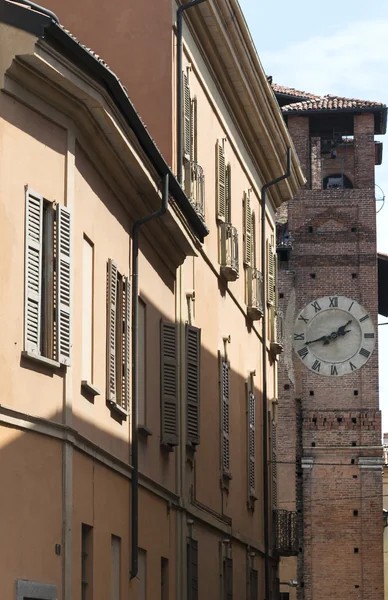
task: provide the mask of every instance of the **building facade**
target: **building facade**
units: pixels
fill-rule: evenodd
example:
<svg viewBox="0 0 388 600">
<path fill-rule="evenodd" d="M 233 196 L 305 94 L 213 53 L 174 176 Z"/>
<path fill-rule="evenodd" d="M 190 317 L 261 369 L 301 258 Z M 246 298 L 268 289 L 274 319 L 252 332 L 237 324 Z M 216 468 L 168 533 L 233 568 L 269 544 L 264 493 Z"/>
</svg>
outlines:
<svg viewBox="0 0 388 600">
<path fill-rule="evenodd" d="M 263 458 L 273 445 L 276 419 L 280 313 L 276 305 L 275 213 L 282 203 L 295 195 L 305 180 L 275 99 L 254 50 L 240 11 L 223 21 L 223 8 L 211 2 L 183 22 L 182 111 L 176 109 L 176 56 L 174 51 L 161 87 L 170 91 L 155 102 L 154 75 L 148 79 L 148 98 L 167 133 L 155 127 L 155 141 L 164 140 L 166 156 L 162 156 L 127 95 L 128 82 L 135 86 L 148 63 L 133 62 L 121 84 L 114 72 L 61 25 L 54 14 L 2 0 L 0 4 L 0 191 L 2 267 L 1 325 L 4 333 L 0 371 L 4 382 L 0 410 L 0 467 L 4 484 L 0 502 L 3 519 L 0 594 L 2 598 L 84 600 L 233 598 L 266 598 L 276 596 L 278 568 L 272 512 L 276 500 L 275 469 Z M 159 34 L 174 47 L 176 14 L 170 6 L 159 20 Z M 285 174 L 287 147 L 291 147 L 290 176 L 268 190 L 266 211 L 260 201 L 263 185 Z M 182 115 L 182 156 L 173 158 L 177 145 L 175 121 Z M 76 22 L 81 30 L 85 21 L 80 4 Z M 114 27 L 101 10 L 99 23 Z M 73 33 L 89 46 L 89 39 L 74 28 Z M 146 222 L 141 219 L 159 211 L 161 216 Z M 153 51 L 157 66 L 164 51 Z M 72 13 L 71 4 L 67 4 L 64 24 Z M 182 183 L 174 177 L 181 167 Z"/>
<path fill-rule="evenodd" d="M 378 305 L 374 166 L 381 163 L 381 144 L 375 142 L 374 135 L 386 132 L 386 109 L 382 104 L 327 96 L 322 98 L 273 84 L 274 89 L 282 109 L 308 181 L 304 189 L 278 213 L 279 305 L 285 313 L 286 342 L 279 373 L 278 450 L 278 507 L 293 525 L 295 533 L 294 545 L 282 559 L 280 568 L 281 592 L 284 598 L 381 598 L 384 592 L 383 581 L 382 460 L 378 381 L 377 324 Z"/>
</svg>

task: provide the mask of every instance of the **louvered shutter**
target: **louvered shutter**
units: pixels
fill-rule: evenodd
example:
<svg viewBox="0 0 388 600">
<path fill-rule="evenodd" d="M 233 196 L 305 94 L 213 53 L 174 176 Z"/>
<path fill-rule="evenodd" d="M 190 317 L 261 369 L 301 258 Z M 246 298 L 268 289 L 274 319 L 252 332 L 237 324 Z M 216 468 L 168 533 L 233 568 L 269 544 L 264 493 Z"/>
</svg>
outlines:
<svg viewBox="0 0 388 600">
<path fill-rule="evenodd" d="M 251 568 L 250 571 L 250 600 L 258 600 L 258 571 L 255 569 Z"/>
<path fill-rule="evenodd" d="M 200 350 L 201 330 L 190 325 L 186 325 L 186 386 L 187 408 L 187 441 L 195 445 L 200 444 Z"/>
<path fill-rule="evenodd" d="M 254 498 L 255 494 L 255 397 L 253 391 L 250 390 L 248 393 L 248 451 L 249 455 L 248 466 L 249 490 L 249 496 Z"/>
<path fill-rule="evenodd" d="M 187 594 L 188 600 L 198 600 L 198 542 L 192 538 L 187 538 L 187 588 L 188 586 Z"/>
<path fill-rule="evenodd" d="M 267 303 L 273 306 L 275 305 L 275 275 L 276 277 L 275 268 L 275 257 L 272 244 L 267 240 Z"/>
<path fill-rule="evenodd" d="M 273 508 L 277 508 L 277 432 L 276 423 L 272 422 L 272 454 L 272 504 Z"/>
<path fill-rule="evenodd" d="M 70 365 L 71 361 L 72 333 L 71 321 L 72 287 L 71 282 L 72 272 L 72 248 L 71 237 L 72 221 L 71 214 L 68 208 L 58 205 L 57 209 L 57 336 L 58 358 L 59 362 L 66 365 Z"/>
<path fill-rule="evenodd" d="M 123 329 L 124 333 L 123 338 L 123 375 L 122 398 L 122 408 L 127 411 L 129 410 L 130 392 L 130 372 L 131 368 L 130 359 L 130 342 L 131 306 L 131 287 L 129 278 L 125 277 L 124 279 L 123 302 Z"/>
<path fill-rule="evenodd" d="M 107 305 L 107 399 L 111 402 L 116 402 L 116 327 L 117 281 L 117 265 L 113 260 L 109 259 L 108 264 Z"/>
<path fill-rule="evenodd" d="M 233 600 L 233 563 L 232 558 L 226 557 L 225 556 L 223 564 L 224 594 L 224 600 Z"/>
<path fill-rule="evenodd" d="M 41 303 L 42 299 L 42 249 L 43 227 L 43 197 L 28 190 L 26 192 L 26 230 L 25 253 L 25 299 L 24 350 L 30 352 L 40 355 L 41 349 L 41 313 L 42 307 Z"/>
<path fill-rule="evenodd" d="M 244 192 L 244 264 L 250 266 L 252 259 L 252 217 L 250 205 L 250 199 L 249 194 Z"/>
<path fill-rule="evenodd" d="M 191 105 L 190 90 L 187 76 L 184 72 L 183 77 L 183 105 L 182 109 L 183 113 L 183 146 L 184 158 L 190 161 L 191 149 Z"/>
<path fill-rule="evenodd" d="M 178 400 L 177 353 L 177 328 L 175 323 L 161 321 L 161 439 L 162 443 L 172 446 L 176 446 L 179 442 L 178 433 Z"/>
<path fill-rule="evenodd" d="M 229 376 L 230 366 L 227 360 L 221 359 L 221 416 L 222 438 L 222 470 L 225 474 L 230 472 L 230 459 L 229 436 L 229 403 L 230 385 Z"/>
<path fill-rule="evenodd" d="M 216 149 L 216 189 L 217 211 L 217 219 L 224 222 L 226 221 L 226 170 L 224 149 L 222 143 L 217 142 Z"/>
<path fill-rule="evenodd" d="M 231 167 L 229 163 L 226 167 L 225 172 L 225 221 L 227 222 L 231 222 Z"/>
<path fill-rule="evenodd" d="M 191 100 L 190 109 L 190 161 L 197 161 L 197 102 L 196 98 Z"/>
</svg>

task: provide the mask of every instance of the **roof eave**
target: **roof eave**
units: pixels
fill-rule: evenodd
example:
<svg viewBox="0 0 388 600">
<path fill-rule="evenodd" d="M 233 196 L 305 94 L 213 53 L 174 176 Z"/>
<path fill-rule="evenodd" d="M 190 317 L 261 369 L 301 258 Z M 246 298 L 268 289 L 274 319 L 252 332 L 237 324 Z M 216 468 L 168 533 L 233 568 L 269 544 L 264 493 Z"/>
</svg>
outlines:
<svg viewBox="0 0 388 600">
<path fill-rule="evenodd" d="M 282 110 L 284 117 L 295 116 L 312 116 L 324 114 L 338 114 L 349 113 L 358 114 L 362 112 L 367 112 L 376 114 L 380 114 L 380 119 L 375 119 L 375 129 L 374 133 L 378 135 L 383 135 L 386 133 L 387 121 L 387 107 L 353 107 L 349 108 L 327 109 L 300 109 Z"/>
</svg>

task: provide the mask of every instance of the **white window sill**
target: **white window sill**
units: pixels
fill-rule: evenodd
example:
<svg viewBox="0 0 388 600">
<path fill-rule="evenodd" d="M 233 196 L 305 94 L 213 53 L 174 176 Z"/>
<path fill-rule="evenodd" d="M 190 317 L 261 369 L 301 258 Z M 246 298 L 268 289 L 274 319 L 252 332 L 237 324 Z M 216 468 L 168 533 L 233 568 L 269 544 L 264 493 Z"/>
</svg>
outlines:
<svg viewBox="0 0 388 600">
<path fill-rule="evenodd" d="M 97 396 L 101 395 L 101 393 L 99 389 L 90 382 L 86 380 L 82 380 L 81 383 L 81 387 L 83 391 L 94 397 Z"/>
<path fill-rule="evenodd" d="M 49 367 L 53 369 L 58 369 L 62 367 L 62 364 L 59 362 L 37 354 L 27 351 L 22 351 L 22 355 L 23 357 L 38 363 L 47 367 Z"/>
</svg>

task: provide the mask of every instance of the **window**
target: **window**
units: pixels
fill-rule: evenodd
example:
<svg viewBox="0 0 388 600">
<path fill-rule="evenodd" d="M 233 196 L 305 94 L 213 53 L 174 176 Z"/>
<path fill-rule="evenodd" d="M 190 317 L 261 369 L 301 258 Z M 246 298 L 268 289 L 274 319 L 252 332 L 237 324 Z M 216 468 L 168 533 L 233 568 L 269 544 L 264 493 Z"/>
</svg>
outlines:
<svg viewBox="0 0 388 600">
<path fill-rule="evenodd" d="M 162 320 L 161 323 L 161 441 L 162 445 L 169 447 L 177 446 L 179 442 L 178 421 L 178 376 L 177 353 L 177 328 L 176 324 Z"/>
<path fill-rule="evenodd" d="M 121 596 L 121 538 L 112 534 L 111 539 L 111 600 L 120 600 Z"/>
<path fill-rule="evenodd" d="M 248 457 L 248 505 L 252 508 L 256 499 L 256 482 L 255 449 L 255 403 L 254 386 L 253 375 L 251 374 L 246 384 L 247 394 L 247 429 L 248 447 L 247 451 Z"/>
<path fill-rule="evenodd" d="M 93 382 L 93 258 L 94 250 L 93 245 L 84 235 L 83 242 L 83 255 L 82 288 L 82 380 L 86 382 Z"/>
<path fill-rule="evenodd" d="M 82 523 L 81 538 L 81 596 L 82 600 L 92 600 L 93 596 L 93 527 L 83 524 Z"/>
<path fill-rule="evenodd" d="M 230 468 L 230 454 L 229 405 L 230 383 L 229 379 L 230 367 L 229 361 L 225 358 L 220 358 L 220 371 L 221 407 L 221 429 L 222 433 L 221 448 L 221 471 L 224 479 L 231 479 Z"/>
<path fill-rule="evenodd" d="M 267 241 L 267 304 L 275 307 L 276 301 L 276 282 L 277 272 L 276 274 L 277 260 L 276 254 L 274 251 L 273 242 L 268 240 Z"/>
<path fill-rule="evenodd" d="M 233 600 L 233 562 L 232 558 L 224 557 L 223 560 L 223 600 Z"/>
<path fill-rule="evenodd" d="M 289 600 L 290 594 L 289 592 L 280 592 L 280 600 Z"/>
<path fill-rule="evenodd" d="M 187 540 L 187 596 L 188 600 L 198 600 L 198 541 L 190 537 Z"/>
<path fill-rule="evenodd" d="M 138 600 L 147 600 L 147 587 L 146 583 L 147 575 L 147 554 L 145 550 L 139 548 L 138 563 Z"/>
<path fill-rule="evenodd" d="M 199 444 L 200 440 L 200 361 L 201 339 L 201 330 L 191 325 L 186 324 L 186 373 L 187 427 L 187 442 L 195 446 Z"/>
<path fill-rule="evenodd" d="M 44 200 L 42 196 L 26 189 L 26 234 L 25 257 L 25 298 L 24 351 L 28 355 L 50 359 L 70 366 L 71 352 L 71 302 L 72 298 L 71 277 L 72 246 L 71 241 L 72 220 L 70 212 L 66 207 Z"/>
<path fill-rule="evenodd" d="M 108 293 L 107 312 L 107 399 L 109 403 L 127 412 L 129 407 L 130 365 L 130 286 L 129 279 L 118 272 L 116 263 L 109 258 L 108 265 L 108 284 L 107 289 Z"/>
<path fill-rule="evenodd" d="M 244 265 L 248 266 L 252 266 L 252 236 L 253 238 L 252 229 L 252 214 L 250 204 L 250 192 L 244 192 L 243 203 L 243 232 L 244 254 Z"/>
<path fill-rule="evenodd" d="M 169 570 L 168 566 L 169 562 L 167 558 L 162 557 L 161 560 L 161 600 L 168 600 L 169 598 Z"/>
<path fill-rule="evenodd" d="M 185 177 L 185 191 L 196 211 L 203 220 L 205 216 L 204 208 L 205 198 L 205 193 L 204 189 L 205 183 L 204 173 L 202 167 L 198 164 L 197 149 L 197 99 L 191 97 L 188 74 L 183 73 L 183 157 Z"/>
<path fill-rule="evenodd" d="M 258 571 L 250 566 L 249 571 L 249 600 L 258 600 Z"/>
<path fill-rule="evenodd" d="M 146 426 L 147 421 L 146 416 L 146 342 L 146 304 L 139 297 L 138 308 L 138 423 L 139 427 Z"/>
</svg>

